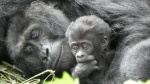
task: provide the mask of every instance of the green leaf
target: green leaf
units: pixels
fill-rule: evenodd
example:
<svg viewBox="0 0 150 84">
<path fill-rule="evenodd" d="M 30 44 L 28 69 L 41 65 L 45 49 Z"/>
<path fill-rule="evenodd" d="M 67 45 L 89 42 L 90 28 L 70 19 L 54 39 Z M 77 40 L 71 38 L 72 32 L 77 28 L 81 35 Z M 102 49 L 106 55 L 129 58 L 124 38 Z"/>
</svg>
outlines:
<svg viewBox="0 0 150 84">
<path fill-rule="evenodd" d="M 0 65 L 0 71 L 5 71 L 7 68 L 4 67 Z"/>
<path fill-rule="evenodd" d="M 8 84 L 6 81 L 2 80 L 0 80 L 0 84 Z"/>
<path fill-rule="evenodd" d="M 57 78 L 57 77 L 53 80 L 55 81 L 50 82 L 46 82 L 43 84 L 79 84 L 79 79 L 78 78 L 74 80 L 67 72 L 63 72 L 63 74 L 62 78 Z"/>
<path fill-rule="evenodd" d="M 75 78 L 74 82 L 75 80 L 75 83 L 73 84 L 79 84 L 79 78 Z"/>
<path fill-rule="evenodd" d="M 143 82 L 139 80 L 140 81 L 129 80 L 127 81 L 125 81 L 124 84 L 150 84 L 150 80 L 149 80 L 145 82 Z"/>
<path fill-rule="evenodd" d="M 146 83 L 144 84 L 150 84 L 150 80 L 146 81 Z"/>
</svg>

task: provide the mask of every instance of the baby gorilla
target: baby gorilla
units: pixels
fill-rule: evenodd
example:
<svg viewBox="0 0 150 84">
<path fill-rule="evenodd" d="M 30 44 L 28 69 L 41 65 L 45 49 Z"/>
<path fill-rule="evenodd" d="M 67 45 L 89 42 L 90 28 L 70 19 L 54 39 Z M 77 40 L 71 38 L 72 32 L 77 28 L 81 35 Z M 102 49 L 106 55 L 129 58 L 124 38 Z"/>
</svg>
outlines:
<svg viewBox="0 0 150 84">
<path fill-rule="evenodd" d="M 104 75 L 106 71 L 109 66 L 109 57 L 106 56 L 107 49 L 107 45 L 109 38 L 109 37 L 111 30 L 109 27 L 110 26 L 101 19 L 96 16 L 92 15 L 89 16 L 84 16 L 79 18 L 74 22 L 71 23 L 66 32 L 66 36 L 68 39 L 69 45 L 74 56 L 75 56 L 77 63 L 77 64 L 73 70 L 72 72 L 72 76 L 75 77 L 81 77 L 79 78 L 87 77 L 92 73 L 90 72 L 100 71 L 100 74 L 103 75 Z"/>
</svg>

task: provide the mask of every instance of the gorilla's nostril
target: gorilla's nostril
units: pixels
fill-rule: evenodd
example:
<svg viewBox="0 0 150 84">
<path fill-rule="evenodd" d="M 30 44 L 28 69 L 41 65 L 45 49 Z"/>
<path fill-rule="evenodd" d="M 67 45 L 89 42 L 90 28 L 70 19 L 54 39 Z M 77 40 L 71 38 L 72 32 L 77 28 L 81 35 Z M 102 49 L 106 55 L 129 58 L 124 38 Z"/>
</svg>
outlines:
<svg viewBox="0 0 150 84">
<path fill-rule="evenodd" d="M 82 57 L 84 57 L 84 55 L 79 56 Z"/>
<path fill-rule="evenodd" d="M 46 50 L 46 56 L 50 55 L 49 54 L 49 50 L 47 48 Z"/>
<path fill-rule="evenodd" d="M 84 56 L 84 55 L 78 55 L 77 58 L 85 57 Z"/>
</svg>

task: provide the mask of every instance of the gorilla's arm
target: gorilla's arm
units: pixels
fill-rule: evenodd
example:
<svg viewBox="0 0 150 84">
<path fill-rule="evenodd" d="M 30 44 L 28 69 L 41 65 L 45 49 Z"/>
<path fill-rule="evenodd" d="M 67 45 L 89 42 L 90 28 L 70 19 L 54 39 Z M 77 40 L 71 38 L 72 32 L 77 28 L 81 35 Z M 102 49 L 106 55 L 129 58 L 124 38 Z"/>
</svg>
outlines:
<svg viewBox="0 0 150 84">
<path fill-rule="evenodd" d="M 150 43 L 149 45 L 150 40 L 149 38 L 144 40 L 143 40 L 135 45 L 130 47 L 131 48 L 126 48 L 123 50 L 128 49 L 123 53 L 123 57 L 120 59 L 122 60 L 120 66 L 120 74 L 123 75 L 124 75 L 125 72 L 126 74 L 126 80 L 128 80 L 130 78 L 134 80 L 141 80 L 145 81 L 150 78 L 150 71 L 149 73 L 150 68 L 148 64 L 150 61 Z"/>
<path fill-rule="evenodd" d="M 149 71 L 150 67 L 147 65 L 149 62 L 149 54 L 150 56 L 149 49 L 150 46 L 149 43 L 150 30 L 148 25 L 146 25 L 150 23 L 149 17 L 142 17 L 142 18 L 135 22 L 130 25 L 127 26 L 127 29 L 125 29 L 121 32 L 123 33 L 123 31 L 125 36 L 127 36 L 123 39 L 122 40 L 121 44 L 118 48 L 117 53 L 116 51 L 116 56 L 113 61 L 109 70 L 106 76 L 106 78 L 105 82 L 108 83 L 113 83 L 118 84 L 122 83 L 126 80 L 130 79 L 137 80 L 141 80 L 145 81 L 145 80 L 149 79 L 150 75 L 148 69 Z"/>
</svg>

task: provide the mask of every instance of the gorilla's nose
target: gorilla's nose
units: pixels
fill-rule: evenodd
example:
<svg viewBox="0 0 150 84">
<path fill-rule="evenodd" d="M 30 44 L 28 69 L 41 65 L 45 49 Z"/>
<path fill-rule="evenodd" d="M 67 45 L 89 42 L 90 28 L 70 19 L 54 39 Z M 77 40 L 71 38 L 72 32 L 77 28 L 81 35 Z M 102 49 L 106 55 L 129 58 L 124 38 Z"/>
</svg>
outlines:
<svg viewBox="0 0 150 84">
<path fill-rule="evenodd" d="M 49 49 L 47 47 L 45 50 L 44 48 L 41 52 L 42 56 L 47 57 L 49 56 Z"/>
<path fill-rule="evenodd" d="M 43 56 L 44 56 L 48 57 L 49 55 L 49 45 L 43 45 L 42 48 L 41 52 Z"/>
<path fill-rule="evenodd" d="M 77 59 L 78 58 L 81 58 L 85 56 L 82 52 L 80 52 L 76 54 Z"/>
<path fill-rule="evenodd" d="M 45 50 L 44 48 L 41 52 L 41 56 L 40 57 L 43 62 L 47 62 L 48 60 L 49 53 L 49 49 L 47 47 Z"/>
<path fill-rule="evenodd" d="M 85 56 L 84 55 L 77 55 L 77 58 L 81 58 Z"/>
<path fill-rule="evenodd" d="M 45 45 L 42 47 L 41 54 L 41 58 L 43 61 L 46 60 L 44 61 L 48 60 L 49 53 L 49 49 L 47 45 Z"/>
</svg>

